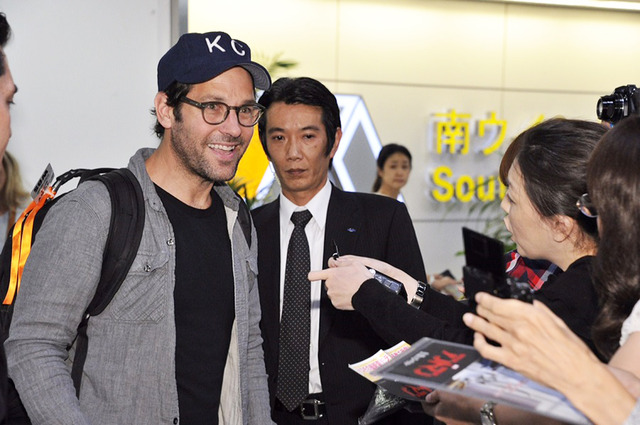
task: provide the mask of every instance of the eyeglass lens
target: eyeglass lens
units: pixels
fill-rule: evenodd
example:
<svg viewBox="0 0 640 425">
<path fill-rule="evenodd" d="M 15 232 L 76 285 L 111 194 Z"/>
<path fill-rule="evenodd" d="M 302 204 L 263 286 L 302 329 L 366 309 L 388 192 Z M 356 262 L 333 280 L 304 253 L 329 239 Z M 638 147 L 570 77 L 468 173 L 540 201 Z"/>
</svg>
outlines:
<svg viewBox="0 0 640 425">
<path fill-rule="evenodd" d="M 254 105 L 247 105 L 235 107 L 231 107 L 221 102 L 210 102 L 202 105 L 206 106 L 203 108 L 204 120 L 210 124 L 220 124 L 226 120 L 231 109 L 234 109 L 237 113 L 239 123 L 244 126 L 250 127 L 256 124 L 261 114 L 262 110 L 258 107 Z"/>
</svg>

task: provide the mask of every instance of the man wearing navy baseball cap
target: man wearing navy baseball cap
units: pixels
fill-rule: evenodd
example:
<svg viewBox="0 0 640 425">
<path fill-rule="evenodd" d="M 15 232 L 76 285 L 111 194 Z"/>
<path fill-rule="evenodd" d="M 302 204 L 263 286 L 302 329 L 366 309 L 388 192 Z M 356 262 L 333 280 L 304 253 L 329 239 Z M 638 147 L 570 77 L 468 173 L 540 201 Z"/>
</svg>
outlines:
<svg viewBox="0 0 640 425">
<path fill-rule="evenodd" d="M 260 309 L 257 282 L 257 247 L 255 231 L 245 203 L 224 183 L 234 175 L 264 108 L 256 102 L 256 89 L 269 89 L 272 80 L 265 68 L 251 60 L 250 46 L 222 32 L 184 34 L 160 60 L 157 71 L 158 91 L 154 101 L 155 131 L 161 141 L 157 149 L 141 148 L 131 159 L 128 166 L 139 182 L 144 196 L 145 218 L 141 244 L 128 275 L 105 311 L 88 322 L 89 347 L 78 397 L 66 363 L 68 346 L 72 346 L 78 325 L 98 283 L 111 215 L 109 191 L 99 182 L 86 182 L 57 202 L 49 212 L 31 252 L 22 280 L 26 284 L 17 301 L 10 338 L 7 343 L 10 371 L 33 423 L 93 424 L 229 424 L 234 425 L 271 424 L 267 384 L 259 325 Z"/>
</svg>

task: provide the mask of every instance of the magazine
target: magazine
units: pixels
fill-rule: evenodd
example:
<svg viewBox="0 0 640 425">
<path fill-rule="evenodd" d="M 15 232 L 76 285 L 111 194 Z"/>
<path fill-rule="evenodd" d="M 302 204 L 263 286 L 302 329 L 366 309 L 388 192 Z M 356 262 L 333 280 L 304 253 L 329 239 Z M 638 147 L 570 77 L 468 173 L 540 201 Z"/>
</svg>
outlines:
<svg viewBox="0 0 640 425">
<path fill-rule="evenodd" d="M 412 385 L 406 385 L 392 381 L 388 381 L 384 378 L 372 374 L 371 372 L 376 370 L 381 366 L 389 362 L 394 358 L 410 348 L 410 345 L 403 341 L 386 350 L 380 350 L 375 354 L 370 357 L 355 364 L 350 364 L 349 367 L 357 373 L 378 385 L 370 403 L 366 411 L 358 420 L 358 425 L 370 425 L 402 408 L 408 408 L 409 401 L 421 402 L 430 390 L 425 388 L 422 392 L 403 391 L 403 387 L 415 387 Z"/>
<path fill-rule="evenodd" d="M 412 347 L 407 343 L 403 341 L 386 350 L 381 350 L 372 356 L 355 364 L 350 364 L 349 367 L 364 377 L 375 383 L 386 390 L 395 395 L 411 401 L 422 402 L 428 393 L 433 391 L 429 388 L 419 385 L 408 384 L 384 378 L 375 374 L 383 365 L 387 364 L 398 356 Z"/>
<path fill-rule="evenodd" d="M 413 400 L 420 397 L 423 401 L 426 393 L 418 395 L 416 391 L 426 391 L 430 388 L 509 405 L 569 423 L 578 424 L 592 423 L 570 403 L 561 393 L 537 383 L 510 369 L 481 357 L 479 353 L 471 346 L 437 340 L 424 337 L 391 359 L 367 371 L 377 379 L 373 381 L 394 394 Z"/>
</svg>

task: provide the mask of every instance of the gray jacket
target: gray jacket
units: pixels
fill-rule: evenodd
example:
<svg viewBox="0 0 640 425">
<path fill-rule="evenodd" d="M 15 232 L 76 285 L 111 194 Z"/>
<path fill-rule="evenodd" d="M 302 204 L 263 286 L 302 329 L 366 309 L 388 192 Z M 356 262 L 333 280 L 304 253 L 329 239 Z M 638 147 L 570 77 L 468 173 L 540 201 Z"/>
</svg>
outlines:
<svg viewBox="0 0 640 425">
<path fill-rule="evenodd" d="M 132 268 L 112 302 L 102 314 L 90 319 L 88 330 L 89 347 L 82 380 L 80 399 L 76 397 L 68 366 L 74 355 L 66 349 L 74 340 L 78 324 L 94 293 L 98 282 L 111 211 L 107 189 L 99 182 L 87 182 L 60 200 L 49 212 L 33 246 L 25 268 L 6 348 L 10 373 L 34 424 L 124 424 L 179 424 L 179 415 L 175 368 L 175 337 L 174 299 L 175 248 L 173 230 L 165 210 L 146 171 L 144 162 L 154 149 L 141 149 L 131 159 L 129 167 L 140 181 L 145 200 L 146 216 L 142 241 Z M 232 245 L 235 286 L 235 319 L 224 378 L 219 412 L 220 424 L 271 424 L 265 371 L 259 326 L 260 312 L 257 283 L 256 236 L 252 227 L 252 247 L 248 247 L 237 217 L 239 200 L 226 185 L 215 188 L 224 202 Z"/>
</svg>

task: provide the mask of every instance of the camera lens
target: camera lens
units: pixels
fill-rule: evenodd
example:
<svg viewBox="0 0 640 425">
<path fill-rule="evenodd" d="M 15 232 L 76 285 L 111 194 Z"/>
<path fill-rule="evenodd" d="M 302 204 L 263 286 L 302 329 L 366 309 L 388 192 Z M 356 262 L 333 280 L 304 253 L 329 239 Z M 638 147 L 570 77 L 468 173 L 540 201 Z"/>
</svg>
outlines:
<svg viewBox="0 0 640 425">
<path fill-rule="evenodd" d="M 616 93 L 611 95 L 603 96 L 598 100 L 596 112 L 598 119 L 611 123 L 616 123 L 629 114 L 628 106 L 626 98 Z"/>
<path fill-rule="evenodd" d="M 605 104 L 609 104 L 611 102 L 608 102 L 601 97 L 598 101 L 597 104 L 597 109 L 596 111 L 598 119 L 605 121 L 606 121 L 607 114 L 605 111 Z"/>
</svg>

